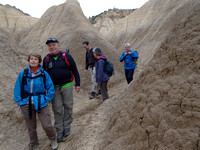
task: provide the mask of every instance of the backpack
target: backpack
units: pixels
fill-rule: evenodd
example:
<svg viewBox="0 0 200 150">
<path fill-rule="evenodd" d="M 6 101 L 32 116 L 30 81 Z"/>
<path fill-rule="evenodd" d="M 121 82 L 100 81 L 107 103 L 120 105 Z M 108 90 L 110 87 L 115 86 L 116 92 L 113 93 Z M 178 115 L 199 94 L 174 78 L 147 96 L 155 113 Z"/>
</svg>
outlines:
<svg viewBox="0 0 200 150">
<path fill-rule="evenodd" d="M 42 112 L 41 111 L 41 108 L 40 95 L 46 95 L 46 80 L 44 71 L 44 69 L 40 75 L 33 77 L 31 77 L 27 76 L 28 72 L 28 68 L 24 69 L 24 71 L 22 80 L 22 84 L 21 97 L 23 98 L 27 98 L 29 95 L 29 118 L 32 119 L 32 110 L 31 97 L 34 96 L 38 96 L 38 113 Z M 36 78 L 40 77 L 42 76 L 44 84 L 45 90 L 45 92 L 31 93 L 28 92 L 24 90 L 24 85 L 27 85 L 27 78 L 33 79 Z"/>
<path fill-rule="evenodd" d="M 106 59 L 106 61 L 104 58 L 105 64 L 104 69 L 104 73 L 105 71 L 110 78 L 114 73 L 114 67 L 110 60 Z"/>
<path fill-rule="evenodd" d="M 66 57 L 66 53 L 68 52 L 62 52 L 62 57 L 65 61 L 66 63 L 69 67 L 70 68 L 72 77 L 71 77 L 70 81 L 72 82 L 74 77 L 70 64 L 67 59 Z M 47 54 L 46 58 L 47 57 L 46 61 L 47 59 L 47 63 L 46 65 L 48 68 L 49 62 L 49 60 L 50 54 Z"/>
<path fill-rule="evenodd" d="M 24 91 L 24 85 L 27 85 L 27 80 L 25 79 L 29 78 L 32 79 L 37 78 L 41 76 L 42 76 L 44 84 L 45 87 L 46 85 L 46 80 L 44 71 L 41 71 L 43 72 L 39 75 L 34 77 L 31 77 L 27 76 L 28 72 L 28 68 L 24 69 L 24 71 L 22 80 L 22 84 L 21 97 L 24 98 L 28 97 L 30 95 Z M 41 94 L 40 92 L 39 94 Z"/>
</svg>

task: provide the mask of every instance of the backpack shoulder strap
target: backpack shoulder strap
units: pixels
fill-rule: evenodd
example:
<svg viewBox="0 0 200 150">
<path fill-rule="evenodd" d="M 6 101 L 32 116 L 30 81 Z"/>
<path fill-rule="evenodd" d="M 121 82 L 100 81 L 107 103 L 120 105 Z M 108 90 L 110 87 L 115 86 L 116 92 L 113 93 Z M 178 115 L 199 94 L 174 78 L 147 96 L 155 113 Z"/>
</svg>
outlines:
<svg viewBox="0 0 200 150">
<path fill-rule="evenodd" d="M 70 63 L 68 61 L 66 57 L 66 52 L 64 52 L 63 51 L 62 56 L 68 66 L 70 67 Z"/>
<path fill-rule="evenodd" d="M 27 84 L 26 77 L 27 79 L 28 69 L 27 67 L 26 69 L 24 69 L 23 77 L 22 81 L 22 85 L 26 85 Z"/>
<path fill-rule="evenodd" d="M 28 68 L 24 69 L 24 71 L 22 79 L 22 86 L 21 93 L 21 97 L 23 97 L 24 93 L 24 84 L 25 86 L 27 84 L 27 80 L 26 80 L 28 72 Z"/>
<path fill-rule="evenodd" d="M 99 58 L 105 61 L 105 65 L 107 63 L 108 59 L 106 58 L 107 59 L 101 58 Z"/>
<path fill-rule="evenodd" d="M 72 67 L 70 65 L 69 61 L 67 59 L 66 52 L 62 52 L 62 56 L 66 63 L 69 67 L 70 68 L 72 77 L 71 77 L 70 81 L 73 81 L 74 76 L 72 71 Z"/>
<path fill-rule="evenodd" d="M 47 54 L 46 57 L 46 67 L 48 67 L 50 59 L 50 54 Z"/>
<path fill-rule="evenodd" d="M 46 88 L 46 79 L 44 71 L 44 69 L 41 74 L 43 79 L 45 90 Z"/>
</svg>

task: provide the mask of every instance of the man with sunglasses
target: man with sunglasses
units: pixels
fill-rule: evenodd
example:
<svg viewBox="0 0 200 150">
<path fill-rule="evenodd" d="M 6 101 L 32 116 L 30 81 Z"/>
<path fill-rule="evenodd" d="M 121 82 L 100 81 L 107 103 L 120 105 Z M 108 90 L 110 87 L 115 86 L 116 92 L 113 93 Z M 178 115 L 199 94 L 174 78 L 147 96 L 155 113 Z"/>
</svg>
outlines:
<svg viewBox="0 0 200 150">
<path fill-rule="evenodd" d="M 52 101 L 52 107 L 54 112 L 55 120 L 55 125 L 57 132 L 57 141 L 59 142 L 63 141 L 64 137 L 69 135 L 70 133 L 70 125 L 73 119 L 72 117 L 73 107 L 73 77 L 75 77 L 75 89 L 78 93 L 80 90 L 80 78 L 79 73 L 74 60 L 70 54 L 65 52 L 60 51 L 59 41 L 55 38 L 50 38 L 45 42 L 48 47 L 50 54 L 44 57 L 43 62 L 43 67 L 49 74 L 54 84 L 55 88 L 55 92 L 54 97 Z"/>
</svg>

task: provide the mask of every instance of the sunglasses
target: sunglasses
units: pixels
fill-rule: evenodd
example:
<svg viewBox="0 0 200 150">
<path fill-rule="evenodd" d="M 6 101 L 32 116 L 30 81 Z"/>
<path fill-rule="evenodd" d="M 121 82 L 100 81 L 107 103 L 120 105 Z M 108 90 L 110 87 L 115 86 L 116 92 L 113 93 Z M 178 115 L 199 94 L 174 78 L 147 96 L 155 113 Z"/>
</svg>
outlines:
<svg viewBox="0 0 200 150">
<path fill-rule="evenodd" d="M 50 38 L 46 41 L 55 41 L 56 43 L 57 39 L 55 38 Z"/>
<path fill-rule="evenodd" d="M 59 43 L 57 39 L 55 38 L 49 38 L 46 42 L 47 45 L 49 42 L 55 42 Z"/>
</svg>

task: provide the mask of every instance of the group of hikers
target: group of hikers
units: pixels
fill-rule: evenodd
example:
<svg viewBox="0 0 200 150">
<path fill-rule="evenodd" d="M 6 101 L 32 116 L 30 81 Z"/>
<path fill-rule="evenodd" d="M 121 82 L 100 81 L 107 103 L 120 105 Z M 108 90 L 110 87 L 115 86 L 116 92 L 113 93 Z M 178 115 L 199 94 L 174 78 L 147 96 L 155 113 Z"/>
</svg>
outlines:
<svg viewBox="0 0 200 150">
<path fill-rule="evenodd" d="M 73 58 L 70 54 L 66 52 L 61 52 L 59 42 L 56 38 L 49 38 L 46 42 L 50 53 L 45 56 L 42 60 L 41 55 L 33 53 L 28 56 L 28 67 L 20 72 L 16 81 L 14 89 L 14 98 L 15 102 L 19 105 L 25 120 L 25 122 L 28 128 L 29 140 L 30 138 L 29 148 L 33 150 L 39 150 L 39 145 L 38 141 L 36 115 L 37 115 L 46 134 L 50 140 L 51 144 L 52 150 L 58 150 L 58 142 L 62 142 L 64 138 L 70 134 L 71 130 L 72 117 L 73 109 L 73 80 L 75 77 L 75 88 L 76 92 L 80 92 L 80 78 L 78 70 L 75 62 Z M 86 59 L 85 72 L 87 73 L 89 68 L 92 84 L 91 92 L 89 96 L 90 99 L 94 99 L 96 95 L 101 94 L 104 101 L 109 98 L 107 87 L 108 81 L 110 77 L 105 71 L 105 67 L 107 59 L 102 53 L 101 49 L 97 47 L 93 48 L 90 45 L 88 41 L 82 43 L 86 51 Z M 120 61 L 124 61 L 124 66 L 126 79 L 128 84 L 133 80 L 134 69 L 136 68 L 136 63 L 138 56 L 137 52 L 130 50 L 130 44 L 126 42 L 125 47 L 126 51 L 121 54 Z M 52 107 L 54 114 L 55 123 L 54 123 L 57 133 L 55 131 L 51 120 L 50 111 L 48 105 L 49 102 L 52 102 Z"/>
</svg>

